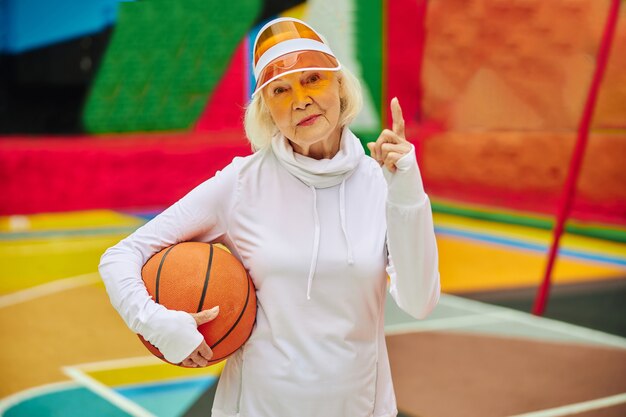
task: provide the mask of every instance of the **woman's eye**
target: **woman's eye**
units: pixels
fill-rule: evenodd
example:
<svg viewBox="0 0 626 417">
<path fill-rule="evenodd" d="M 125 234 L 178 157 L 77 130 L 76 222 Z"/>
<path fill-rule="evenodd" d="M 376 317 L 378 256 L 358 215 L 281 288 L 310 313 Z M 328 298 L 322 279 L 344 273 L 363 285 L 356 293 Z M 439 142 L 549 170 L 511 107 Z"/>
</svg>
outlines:
<svg viewBox="0 0 626 417">
<path fill-rule="evenodd" d="M 312 83 L 316 82 L 320 80 L 320 76 L 317 74 L 313 74 L 308 78 L 307 82 Z"/>
<path fill-rule="evenodd" d="M 282 87 L 276 87 L 273 91 L 275 95 L 277 95 L 282 93 L 286 90 Z"/>
</svg>

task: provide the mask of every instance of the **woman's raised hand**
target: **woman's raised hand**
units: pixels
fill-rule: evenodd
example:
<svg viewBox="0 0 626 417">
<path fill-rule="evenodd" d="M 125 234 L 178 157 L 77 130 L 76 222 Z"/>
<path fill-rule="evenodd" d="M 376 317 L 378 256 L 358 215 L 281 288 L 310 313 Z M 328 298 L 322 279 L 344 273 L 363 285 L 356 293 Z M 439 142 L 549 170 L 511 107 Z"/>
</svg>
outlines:
<svg viewBox="0 0 626 417">
<path fill-rule="evenodd" d="M 213 357 L 213 352 L 203 339 L 199 346 L 186 358 L 181 362 L 181 366 L 194 368 L 207 366 L 209 361 Z M 197 326 L 207 323 L 215 319 L 219 313 L 219 306 L 212 307 L 213 308 L 196 313 L 190 313 L 196 322 Z"/>
<path fill-rule="evenodd" d="M 398 100 L 395 96 L 390 102 L 393 122 L 392 126 L 392 130 L 384 129 L 375 142 L 366 143 L 369 149 L 372 157 L 382 166 L 384 165 L 391 173 L 396 171 L 396 162 L 411 150 L 413 146 L 405 139 L 405 123 L 403 117 L 401 108 Z"/>
</svg>

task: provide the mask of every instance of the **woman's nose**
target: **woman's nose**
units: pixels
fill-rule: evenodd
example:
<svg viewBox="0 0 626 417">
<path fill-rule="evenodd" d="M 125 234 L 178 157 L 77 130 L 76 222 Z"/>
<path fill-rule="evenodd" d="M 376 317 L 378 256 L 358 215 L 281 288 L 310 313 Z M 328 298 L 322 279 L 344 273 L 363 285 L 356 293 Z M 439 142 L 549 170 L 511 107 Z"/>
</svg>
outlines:
<svg viewBox="0 0 626 417">
<path fill-rule="evenodd" d="M 293 104 L 296 109 L 305 109 L 308 105 L 312 103 L 312 99 L 305 88 L 301 86 L 296 86 L 298 87 L 293 88 Z"/>
</svg>

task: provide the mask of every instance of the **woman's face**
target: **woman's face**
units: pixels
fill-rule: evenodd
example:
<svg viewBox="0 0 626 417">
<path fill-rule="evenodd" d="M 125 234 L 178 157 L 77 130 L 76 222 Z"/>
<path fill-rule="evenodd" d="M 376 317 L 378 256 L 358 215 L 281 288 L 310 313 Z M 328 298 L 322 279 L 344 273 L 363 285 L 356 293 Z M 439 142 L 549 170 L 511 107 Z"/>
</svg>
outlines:
<svg viewBox="0 0 626 417">
<path fill-rule="evenodd" d="M 336 72 L 330 71 L 303 71 L 285 75 L 269 83 L 263 90 L 263 98 L 270 111 L 273 120 L 282 134 L 290 140 L 295 151 L 308 156 L 317 157 L 329 157 L 328 150 L 332 151 L 330 157 L 339 149 L 339 143 L 341 135 L 341 129 L 339 125 L 340 111 L 340 83 Z"/>
</svg>

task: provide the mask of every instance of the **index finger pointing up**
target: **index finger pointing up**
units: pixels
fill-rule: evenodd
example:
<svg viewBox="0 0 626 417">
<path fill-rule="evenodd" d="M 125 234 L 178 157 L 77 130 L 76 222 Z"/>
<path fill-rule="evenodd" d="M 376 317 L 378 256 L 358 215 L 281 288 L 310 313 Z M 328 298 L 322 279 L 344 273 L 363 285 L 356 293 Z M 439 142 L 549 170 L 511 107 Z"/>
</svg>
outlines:
<svg viewBox="0 0 626 417">
<path fill-rule="evenodd" d="M 396 96 L 391 100 L 391 104 L 392 120 L 393 121 L 392 128 L 393 132 L 397 134 L 400 137 L 404 139 L 405 137 L 405 123 L 403 117 L 402 111 L 399 102 Z"/>
</svg>

